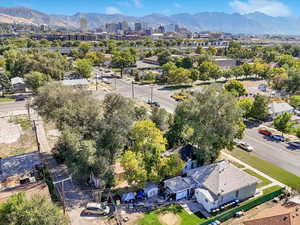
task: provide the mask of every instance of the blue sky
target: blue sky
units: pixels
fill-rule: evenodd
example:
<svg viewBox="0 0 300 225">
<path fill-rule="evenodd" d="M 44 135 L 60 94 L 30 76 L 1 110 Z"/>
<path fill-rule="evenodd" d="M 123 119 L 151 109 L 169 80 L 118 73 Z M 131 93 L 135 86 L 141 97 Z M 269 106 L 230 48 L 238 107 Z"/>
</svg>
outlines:
<svg viewBox="0 0 300 225">
<path fill-rule="evenodd" d="M 0 0 L 0 6 L 23 6 L 39 10 L 46 13 L 55 14 L 61 14 L 72 15 L 78 12 L 92 12 L 112 14 L 117 13 L 126 14 L 124 15 L 140 16 L 155 13 L 160 13 L 168 15 L 185 12 L 194 13 L 208 11 L 226 12 L 229 13 L 237 12 L 242 14 L 257 11 L 273 16 L 300 16 L 300 0 L 79 0 L 81 1 L 75 0 Z"/>
</svg>

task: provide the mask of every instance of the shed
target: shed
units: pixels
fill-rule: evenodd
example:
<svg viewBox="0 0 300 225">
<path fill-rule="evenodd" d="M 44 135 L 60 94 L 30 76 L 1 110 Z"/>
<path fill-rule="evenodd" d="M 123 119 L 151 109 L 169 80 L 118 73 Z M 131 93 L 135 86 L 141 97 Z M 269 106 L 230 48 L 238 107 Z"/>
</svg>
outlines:
<svg viewBox="0 0 300 225">
<path fill-rule="evenodd" d="M 149 184 L 143 189 L 144 191 L 144 193 L 147 198 L 151 198 L 158 195 L 159 189 L 157 186 L 158 185 L 153 184 Z"/>
<path fill-rule="evenodd" d="M 187 198 L 192 195 L 191 190 L 196 187 L 197 184 L 196 183 L 193 179 L 189 177 L 184 177 L 178 176 L 164 181 L 164 185 L 166 189 L 167 194 L 174 195 L 174 197 L 176 201 L 184 198 Z"/>
</svg>

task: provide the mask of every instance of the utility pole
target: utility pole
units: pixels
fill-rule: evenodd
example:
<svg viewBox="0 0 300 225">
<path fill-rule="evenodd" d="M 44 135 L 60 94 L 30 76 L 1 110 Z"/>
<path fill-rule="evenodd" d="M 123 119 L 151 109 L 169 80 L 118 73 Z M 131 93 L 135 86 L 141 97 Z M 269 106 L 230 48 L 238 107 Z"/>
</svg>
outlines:
<svg viewBox="0 0 300 225">
<path fill-rule="evenodd" d="M 151 93 L 150 100 L 152 104 L 153 101 L 153 86 L 149 87 L 151 88 Z"/>
<path fill-rule="evenodd" d="M 98 75 L 96 75 L 96 92 L 98 89 Z"/>
<path fill-rule="evenodd" d="M 132 82 L 132 97 L 134 100 L 134 82 Z"/>
<path fill-rule="evenodd" d="M 63 203 L 63 211 L 65 215 L 66 213 L 66 205 L 65 201 L 64 186 L 64 182 L 70 180 L 72 181 L 72 178 L 70 177 L 67 178 L 59 181 L 53 182 L 54 186 L 55 184 L 59 184 L 60 182 L 61 186 L 62 192 L 61 194 L 58 187 L 58 191 Z"/>
<path fill-rule="evenodd" d="M 115 83 L 115 89 L 117 89 L 117 79 L 116 78 L 114 79 Z"/>
</svg>

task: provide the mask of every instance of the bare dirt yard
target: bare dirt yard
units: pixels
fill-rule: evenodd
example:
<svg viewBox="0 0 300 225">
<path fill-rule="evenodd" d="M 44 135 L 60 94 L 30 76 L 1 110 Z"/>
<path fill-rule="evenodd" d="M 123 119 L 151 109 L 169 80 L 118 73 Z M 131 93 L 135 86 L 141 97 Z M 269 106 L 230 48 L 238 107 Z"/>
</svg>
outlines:
<svg viewBox="0 0 300 225">
<path fill-rule="evenodd" d="M 178 216 L 172 213 L 166 213 L 164 214 L 160 214 L 158 217 L 159 220 L 161 224 L 166 225 L 180 225 L 181 223 L 181 218 Z"/>
<path fill-rule="evenodd" d="M 0 157 L 4 158 L 15 155 L 37 151 L 37 147 L 35 135 L 32 122 L 28 119 L 27 115 L 20 115 L 18 116 L 14 116 L 10 117 L 0 118 Z"/>
</svg>

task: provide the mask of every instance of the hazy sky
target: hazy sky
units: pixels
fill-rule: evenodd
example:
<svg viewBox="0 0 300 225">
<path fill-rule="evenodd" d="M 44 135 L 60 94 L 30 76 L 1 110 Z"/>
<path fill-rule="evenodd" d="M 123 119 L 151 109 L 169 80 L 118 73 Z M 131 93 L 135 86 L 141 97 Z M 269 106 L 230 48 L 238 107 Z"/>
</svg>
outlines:
<svg viewBox="0 0 300 225">
<path fill-rule="evenodd" d="M 127 15 L 140 16 L 153 13 L 160 13 L 168 15 L 185 12 L 194 13 L 207 11 L 209 12 L 213 11 L 230 13 L 237 12 L 242 14 L 252 12 L 262 12 L 269 15 L 276 16 L 300 16 L 300 0 L 79 0 L 4 0 L 0 0 L 0 6 L 23 6 L 39 10 L 46 13 L 55 14 L 63 14 L 72 15 L 78 12 L 92 12 L 112 14 L 119 13 Z"/>
</svg>

